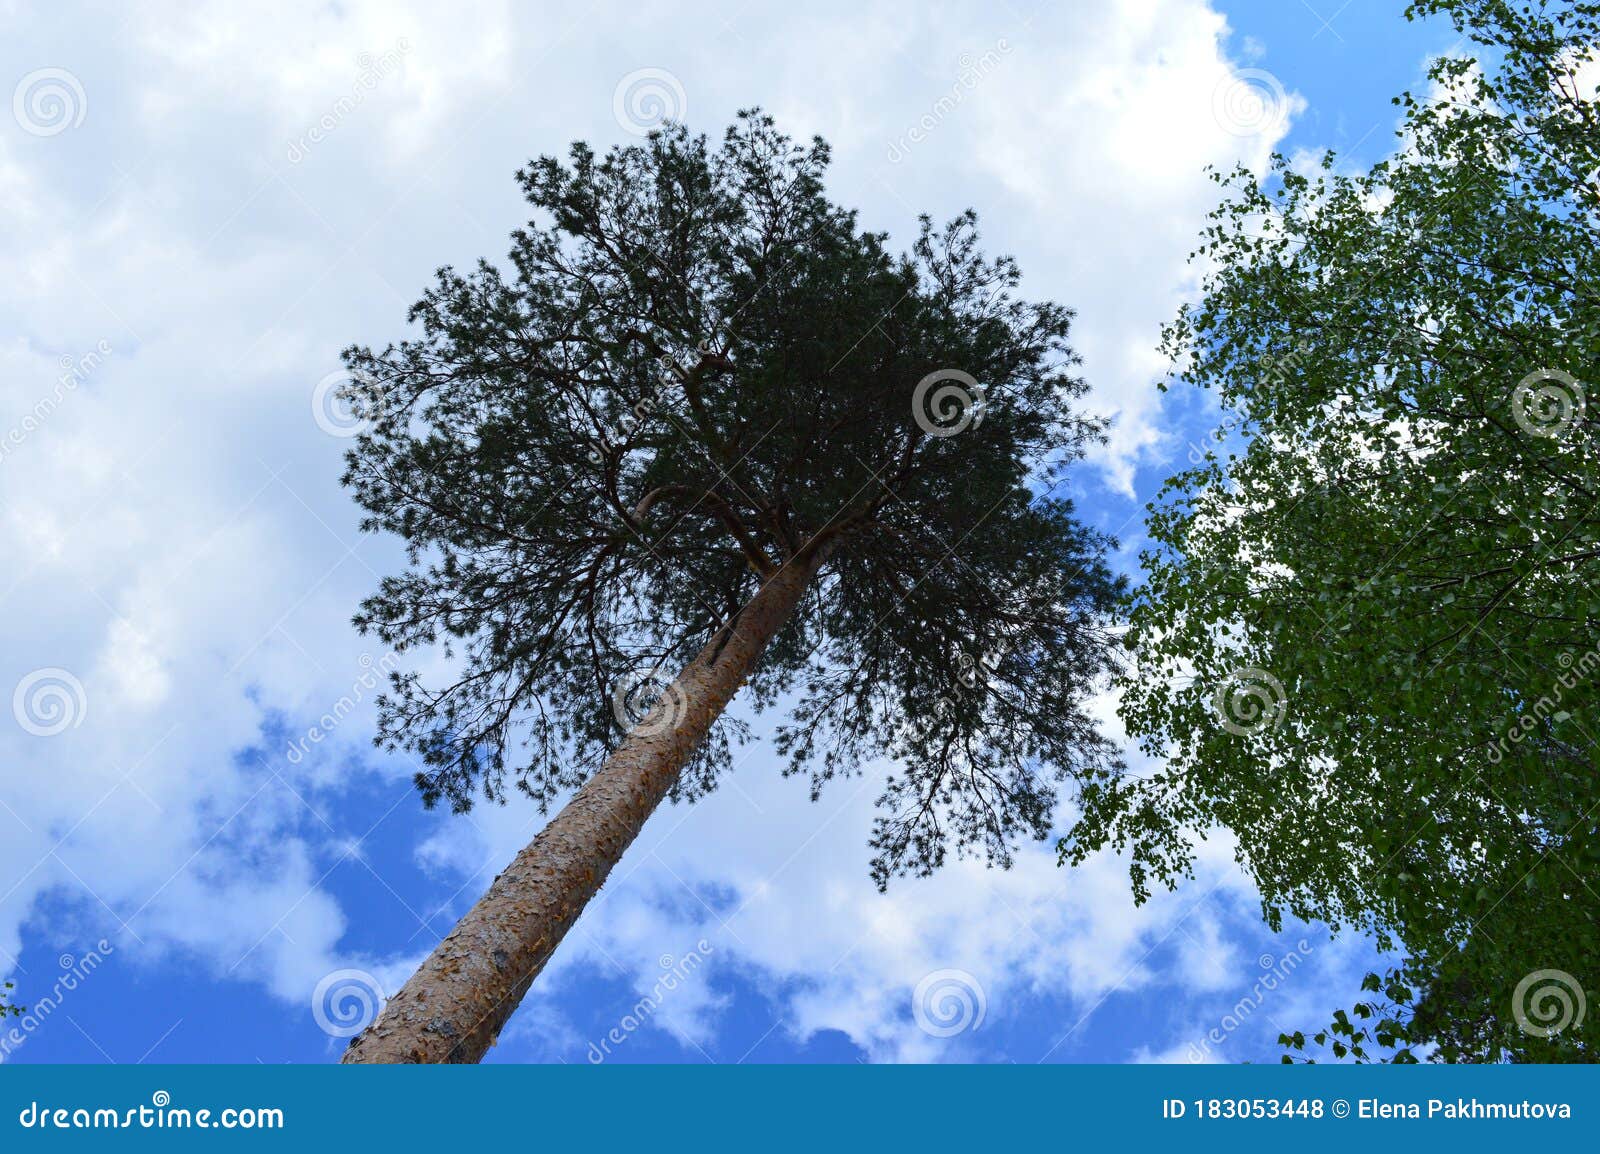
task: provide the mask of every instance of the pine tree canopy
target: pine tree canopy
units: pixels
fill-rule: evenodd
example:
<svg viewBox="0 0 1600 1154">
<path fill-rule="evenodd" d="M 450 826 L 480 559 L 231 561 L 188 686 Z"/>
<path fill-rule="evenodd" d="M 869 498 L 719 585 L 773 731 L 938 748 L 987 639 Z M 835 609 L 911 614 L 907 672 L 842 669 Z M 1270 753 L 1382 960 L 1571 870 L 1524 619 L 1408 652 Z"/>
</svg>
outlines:
<svg viewBox="0 0 1600 1154">
<path fill-rule="evenodd" d="M 664 694 L 681 667 L 723 632 L 765 579 L 791 564 L 821 560 L 805 601 L 768 648 L 749 681 L 754 706 L 783 708 L 777 743 L 789 773 L 808 775 L 813 790 L 878 758 L 893 761 L 873 839 L 875 880 L 933 870 L 953 847 L 1007 865 L 1018 838 L 1047 836 L 1058 784 L 1098 781 L 1118 764 L 1084 705 L 1113 662 L 1105 631 L 1120 588 L 1103 561 L 1108 539 L 1077 521 L 1061 473 L 1102 431 L 1074 405 L 1085 389 L 1068 343 L 1069 309 L 1020 299 L 1014 262 L 983 255 L 971 212 L 939 228 L 927 219 L 905 256 L 825 196 L 826 143 L 795 144 L 759 112 L 743 113 L 718 147 L 676 125 L 601 158 L 585 145 L 530 163 L 517 177 L 537 219 L 515 234 L 506 267 L 481 262 L 469 275 L 445 268 L 411 313 L 413 335 L 380 351 L 354 346 L 345 358 L 368 424 L 349 455 L 345 481 L 367 513 L 363 527 L 403 537 L 410 562 L 363 604 L 356 623 L 401 651 L 436 646 L 442 662 L 397 674 L 381 705 L 381 743 L 416 752 L 423 797 L 464 809 L 479 795 L 502 801 L 509 780 L 543 806 L 578 784 Z M 675 796 L 692 797 L 713 786 L 745 732 L 736 718 L 721 717 L 676 784 Z"/>
</svg>

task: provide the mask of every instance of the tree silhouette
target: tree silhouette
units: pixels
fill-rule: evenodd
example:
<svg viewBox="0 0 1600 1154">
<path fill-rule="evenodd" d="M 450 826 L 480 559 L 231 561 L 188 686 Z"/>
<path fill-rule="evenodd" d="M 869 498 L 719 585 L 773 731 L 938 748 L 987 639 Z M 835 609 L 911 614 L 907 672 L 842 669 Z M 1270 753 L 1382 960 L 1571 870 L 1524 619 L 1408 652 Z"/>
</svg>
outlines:
<svg viewBox="0 0 1600 1154">
<path fill-rule="evenodd" d="M 809 775 L 812 791 L 876 758 L 893 759 L 872 841 L 874 880 L 933 871 L 952 849 L 1007 866 L 1018 839 L 1047 836 L 1058 781 L 1082 784 L 1117 770 L 1116 753 L 1084 711 L 1085 698 L 1112 666 L 1104 624 L 1120 589 L 1101 559 L 1108 540 L 1078 522 L 1059 488 L 1061 472 L 1101 431 L 1072 404 L 1085 388 L 1068 344 L 1069 309 L 1018 299 L 1014 262 L 982 255 L 971 212 L 938 229 L 925 218 L 909 255 L 897 256 L 824 195 L 825 142 L 796 145 L 759 112 L 744 112 L 718 148 L 676 125 L 599 159 L 586 145 L 528 165 L 518 180 L 542 220 L 515 234 L 507 271 L 482 262 L 470 276 L 446 268 L 410 315 L 421 334 L 380 351 L 347 350 L 352 389 L 369 425 L 350 453 L 345 481 L 368 514 L 363 527 L 405 538 L 410 564 L 363 604 L 356 623 L 400 650 L 437 646 L 452 674 L 437 686 L 405 671 L 380 703 L 380 743 L 416 752 L 423 798 L 465 809 L 479 795 L 503 801 L 509 781 L 543 807 L 579 789 L 346 1053 L 346 1061 L 473 1061 L 482 1055 L 565 933 L 663 797 L 692 798 L 713 787 L 745 729 L 723 711 L 744 683 L 756 708 L 785 707 L 776 742 L 790 773 Z"/>
</svg>

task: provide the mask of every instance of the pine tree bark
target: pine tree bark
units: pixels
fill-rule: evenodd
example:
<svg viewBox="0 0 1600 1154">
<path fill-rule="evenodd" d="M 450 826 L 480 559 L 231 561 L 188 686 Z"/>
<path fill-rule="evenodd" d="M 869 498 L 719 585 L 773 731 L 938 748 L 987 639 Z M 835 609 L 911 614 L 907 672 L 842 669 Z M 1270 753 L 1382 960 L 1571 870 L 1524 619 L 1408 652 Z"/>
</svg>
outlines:
<svg viewBox="0 0 1600 1154">
<path fill-rule="evenodd" d="M 637 724 L 603 766 L 514 860 L 342 1056 L 343 1063 L 466 1063 L 480 1061 L 556 948 L 678 778 L 684 765 L 748 676 L 769 643 L 789 619 L 826 556 L 826 547 L 803 551 L 771 576 L 725 631 L 689 663 L 647 717 Z"/>
</svg>

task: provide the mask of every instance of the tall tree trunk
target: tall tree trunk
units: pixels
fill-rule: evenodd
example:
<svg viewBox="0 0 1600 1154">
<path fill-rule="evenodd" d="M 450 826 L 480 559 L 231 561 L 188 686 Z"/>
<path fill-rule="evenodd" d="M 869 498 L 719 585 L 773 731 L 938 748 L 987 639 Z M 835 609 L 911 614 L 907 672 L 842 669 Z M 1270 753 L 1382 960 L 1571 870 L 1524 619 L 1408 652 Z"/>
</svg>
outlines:
<svg viewBox="0 0 1600 1154">
<path fill-rule="evenodd" d="M 634 728 L 604 765 L 514 860 L 343 1055 L 344 1063 L 463 1063 L 480 1061 L 555 949 L 678 778 L 685 763 L 734 696 L 773 637 L 788 620 L 824 559 L 826 549 L 804 551 L 769 578 L 728 629 L 688 664 L 649 715 Z M 673 711 L 678 723 L 669 725 L 664 710 Z"/>
</svg>

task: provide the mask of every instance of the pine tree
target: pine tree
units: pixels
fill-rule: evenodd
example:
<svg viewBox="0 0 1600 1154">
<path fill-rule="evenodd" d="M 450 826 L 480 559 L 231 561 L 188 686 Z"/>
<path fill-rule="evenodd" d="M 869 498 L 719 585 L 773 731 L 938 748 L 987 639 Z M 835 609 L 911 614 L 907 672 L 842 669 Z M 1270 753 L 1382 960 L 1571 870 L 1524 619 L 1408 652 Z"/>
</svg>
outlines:
<svg viewBox="0 0 1600 1154">
<path fill-rule="evenodd" d="M 478 796 L 504 801 L 512 784 L 542 808 L 577 790 L 347 1052 L 345 1061 L 474 1061 L 481 1057 L 562 938 L 663 798 L 693 799 L 712 787 L 746 728 L 725 710 L 743 685 L 754 708 L 784 707 L 775 742 L 789 772 L 810 776 L 811 791 L 875 758 L 893 758 L 872 840 L 874 880 L 933 871 L 952 849 L 1007 866 L 1018 840 L 1048 835 L 1058 781 L 1081 785 L 1117 770 L 1116 754 L 1084 709 L 1114 659 L 1104 629 L 1120 587 L 1102 560 L 1109 541 L 1076 520 L 1061 474 L 1102 431 L 1073 406 L 1085 388 L 1068 343 L 1069 309 L 1020 299 L 1015 263 L 983 256 L 971 212 L 940 228 L 924 218 L 911 252 L 899 257 L 824 194 L 825 142 L 797 145 L 752 111 L 716 146 L 676 125 L 598 159 L 586 145 L 530 164 L 518 178 L 539 219 L 514 234 L 509 269 L 444 270 L 410 316 L 420 333 L 380 352 L 352 347 L 345 358 L 368 427 L 355 441 L 344 480 L 368 514 L 363 527 L 404 538 L 410 563 L 363 604 L 356 623 L 401 651 L 439 648 L 454 673 L 440 686 L 401 671 L 380 704 L 380 744 L 416 753 L 422 798 L 465 810 Z"/>
</svg>

